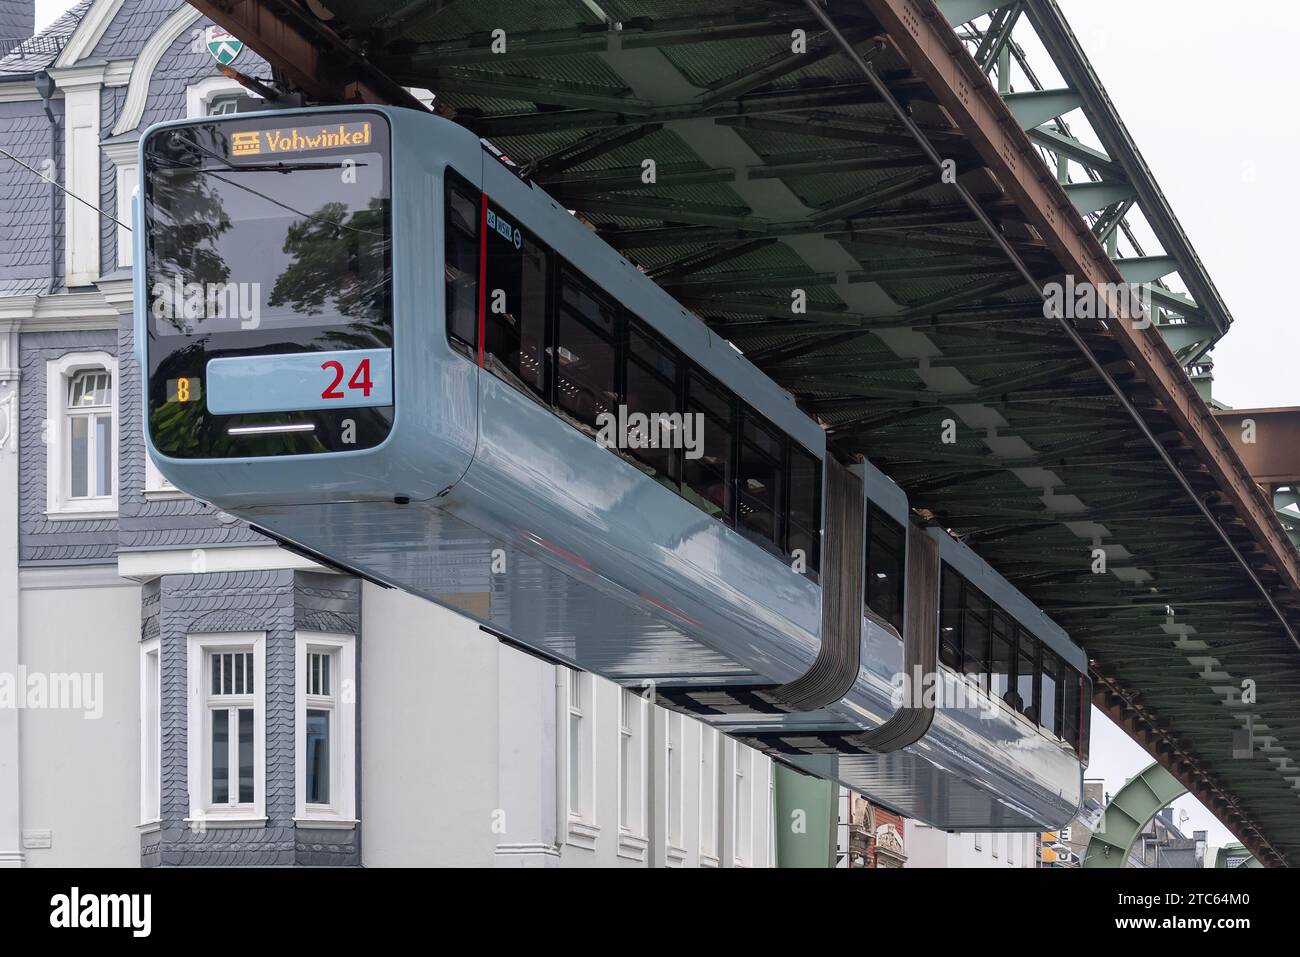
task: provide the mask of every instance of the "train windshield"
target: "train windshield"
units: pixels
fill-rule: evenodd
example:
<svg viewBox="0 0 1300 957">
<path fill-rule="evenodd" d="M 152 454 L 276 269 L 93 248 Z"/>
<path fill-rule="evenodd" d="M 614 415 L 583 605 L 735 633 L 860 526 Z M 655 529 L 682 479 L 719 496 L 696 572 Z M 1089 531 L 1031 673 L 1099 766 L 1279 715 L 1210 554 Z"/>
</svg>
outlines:
<svg viewBox="0 0 1300 957">
<path fill-rule="evenodd" d="M 391 413 L 372 389 L 309 390 L 314 380 L 294 389 L 310 353 L 353 353 L 382 358 L 391 374 L 392 320 L 391 193 L 387 121 L 378 113 L 354 112 L 221 120 L 163 129 L 149 136 L 144 149 L 144 221 L 151 429 L 157 447 L 166 454 L 187 457 L 315 452 L 374 445 L 386 435 Z M 250 366 L 216 362 L 243 356 L 262 357 Z M 252 384 L 248 370 L 279 370 Z M 318 396 L 343 395 L 331 408 Z M 373 381 L 368 363 L 360 383 Z M 351 427 L 345 440 L 343 411 Z M 353 371 L 340 359 L 347 380 Z M 209 378 L 224 370 L 226 380 Z"/>
</svg>

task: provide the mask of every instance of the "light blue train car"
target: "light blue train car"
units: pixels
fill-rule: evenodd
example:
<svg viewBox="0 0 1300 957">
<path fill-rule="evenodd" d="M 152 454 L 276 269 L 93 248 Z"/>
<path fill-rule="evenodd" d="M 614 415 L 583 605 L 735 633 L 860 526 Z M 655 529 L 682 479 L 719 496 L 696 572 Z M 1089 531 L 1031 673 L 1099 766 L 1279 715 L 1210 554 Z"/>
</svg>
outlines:
<svg viewBox="0 0 1300 957">
<path fill-rule="evenodd" d="M 156 125 L 141 138 L 142 191 L 137 203 L 136 343 L 148 384 L 144 399 L 149 451 L 171 482 L 318 560 L 465 612 L 501 642 L 637 689 L 652 687 L 659 704 L 691 714 L 795 767 L 837 780 L 904 814 L 950 830 L 1039 830 L 1069 821 L 1080 802 L 1090 696 L 1086 658 L 1065 634 L 960 542 L 912 517 L 905 494 L 866 460 L 841 461 L 827 449 L 825 431 L 783 390 L 467 130 L 438 117 L 393 108 L 349 107 L 242 114 Z"/>
</svg>

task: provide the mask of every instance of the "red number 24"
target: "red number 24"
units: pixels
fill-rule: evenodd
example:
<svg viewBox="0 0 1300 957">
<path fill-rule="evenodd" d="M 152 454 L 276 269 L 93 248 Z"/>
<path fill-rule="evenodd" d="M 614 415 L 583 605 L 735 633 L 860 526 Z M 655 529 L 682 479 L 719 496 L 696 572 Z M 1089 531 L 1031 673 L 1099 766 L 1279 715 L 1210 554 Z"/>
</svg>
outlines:
<svg viewBox="0 0 1300 957">
<path fill-rule="evenodd" d="M 345 376 L 345 370 L 342 364 L 335 360 L 328 360 L 321 365 L 322 370 L 333 370 L 334 378 L 321 394 L 322 399 L 342 399 L 346 397 L 344 392 L 337 389 Z M 366 358 L 361 360 L 359 364 L 348 381 L 348 388 L 362 391 L 363 395 L 368 398 L 373 387 L 370 375 L 370 360 Z"/>
</svg>

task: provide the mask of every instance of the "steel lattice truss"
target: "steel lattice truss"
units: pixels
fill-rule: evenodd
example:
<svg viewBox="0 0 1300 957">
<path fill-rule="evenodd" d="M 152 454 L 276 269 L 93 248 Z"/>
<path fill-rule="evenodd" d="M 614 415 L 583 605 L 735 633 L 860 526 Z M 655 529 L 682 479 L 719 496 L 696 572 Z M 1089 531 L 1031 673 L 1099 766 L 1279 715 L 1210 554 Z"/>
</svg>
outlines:
<svg viewBox="0 0 1300 957">
<path fill-rule="evenodd" d="M 1247 561 L 1239 562 L 1083 353 L 1044 314 L 1042 301 L 928 158 L 892 107 L 801 0 L 456 0 L 329 0 L 327 21 L 281 0 L 196 0 L 196 6 L 244 38 L 310 97 L 404 101 L 399 85 L 435 91 L 437 108 L 478 133 L 799 399 L 843 455 L 864 454 L 902 484 L 914 504 L 959 534 L 1088 649 L 1098 681 L 1098 702 L 1266 861 L 1300 860 L 1300 654 L 1246 570 L 1253 572 L 1296 627 L 1298 564 L 1279 528 L 1286 555 L 1261 545 L 1254 505 L 1225 491 L 1224 479 L 1112 326 L 1078 319 L 1075 328 Z M 1008 95 L 1007 121 L 1042 151 L 1024 151 L 1055 190 L 1062 175 L 1082 233 L 1093 232 L 1128 280 L 1161 280 L 1156 301 L 1180 363 L 1197 364 L 1231 319 L 1051 0 L 951 2 L 942 5 L 978 63 Z M 953 169 L 1038 284 L 1063 280 L 1063 261 L 994 161 L 954 119 L 935 84 L 910 67 L 881 12 L 897 6 L 950 32 L 930 0 L 835 0 L 825 10 Z M 1040 90 L 1018 31 L 1037 29 L 1068 86 Z M 1256 737 L 1248 758 L 1234 753 L 1248 716 Z M 1256 703 L 1241 703 L 1245 679 L 1256 682 Z M 1106 572 L 1093 573 L 1096 548 L 1106 551 Z"/>
</svg>

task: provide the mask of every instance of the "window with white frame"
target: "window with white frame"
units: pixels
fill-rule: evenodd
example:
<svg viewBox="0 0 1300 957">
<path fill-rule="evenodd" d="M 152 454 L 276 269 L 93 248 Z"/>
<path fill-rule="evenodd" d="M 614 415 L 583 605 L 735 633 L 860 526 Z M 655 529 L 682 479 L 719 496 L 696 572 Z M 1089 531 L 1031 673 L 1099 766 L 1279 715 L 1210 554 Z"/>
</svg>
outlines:
<svg viewBox="0 0 1300 957">
<path fill-rule="evenodd" d="M 141 643 L 140 652 L 140 824 L 149 824 L 160 820 L 161 765 L 160 682 L 160 646 L 158 638 Z"/>
<path fill-rule="evenodd" d="M 681 861 L 685 855 L 684 826 L 684 752 L 683 741 L 684 719 L 682 714 L 670 711 L 665 714 L 666 724 L 665 745 L 666 781 L 667 789 L 666 804 L 667 852 L 669 857 Z"/>
<path fill-rule="evenodd" d="M 242 96 L 257 97 L 235 80 L 220 75 L 208 76 L 186 87 L 186 115 L 191 118 L 206 116 L 226 115 L 236 112 L 238 99 Z"/>
<path fill-rule="evenodd" d="M 67 354 L 47 363 L 47 416 L 45 437 L 47 452 L 47 511 L 51 516 L 110 517 L 116 512 L 117 436 L 117 362 L 108 353 Z"/>
<path fill-rule="evenodd" d="M 145 460 L 145 484 L 144 491 L 147 496 L 162 498 L 183 497 L 184 493 L 162 475 L 146 447 L 144 452 Z"/>
<path fill-rule="evenodd" d="M 133 196 L 138 184 L 138 161 L 137 157 L 138 141 L 128 140 L 101 144 L 102 153 L 115 165 L 116 227 L 116 268 L 127 269 L 133 265 L 133 245 L 130 227 Z"/>
<path fill-rule="evenodd" d="M 748 866 L 752 863 L 753 813 L 753 791 L 750 777 L 753 753 L 750 749 L 733 741 L 734 753 L 733 797 L 735 812 L 733 817 L 734 835 L 734 856 L 736 866 Z"/>
<path fill-rule="evenodd" d="M 595 807 L 595 698 L 592 674 L 564 668 L 565 736 L 565 785 L 570 837 L 584 846 L 590 846 L 597 833 Z"/>
<path fill-rule="evenodd" d="M 775 800 L 775 763 L 768 759 L 764 761 L 767 768 L 766 805 L 763 818 L 767 823 L 767 849 L 766 866 L 773 867 L 777 866 L 776 855 Z"/>
<path fill-rule="evenodd" d="M 242 93 L 224 93 L 212 96 L 207 102 L 207 116 L 222 116 L 236 113 L 238 102 Z"/>
<path fill-rule="evenodd" d="M 646 831 L 644 790 L 646 781 L 645 766 L 646 760 L 644 727 L 646 702 L 638 693 L 620 688 L 619 726 L 619 818 L 620 848 L 643 852 Z"/>
<path fill-rule="evenodd" d="M 973 841 L 975 852 L 982 852 L 982 835 L 977 832 L 973 834 Z"/>
<path fill-rule="evenodd" d="M 718 730 L 700 723 L 699 759 L 699 782 L 700 855 L 702 863 L 716 865 L 718 861 L 719 766 L 718 757 L 720 745 L 720 738 Z"/>
<path fill-rule="evenodd" d="M 212 826 L 233 822 L 245 825 L 265 822 L 265 637 L 264 632 L 190 636 L 189 657 L 190 701 L 188 735 L 190 819 Z"/>
<path fill-rule="evenodd" d="M 355 636 L 299 632 L 296 639 L 295 680 L 295 708 L 296 822 L 310 826 L 355 827 Z"/>
</svg>

